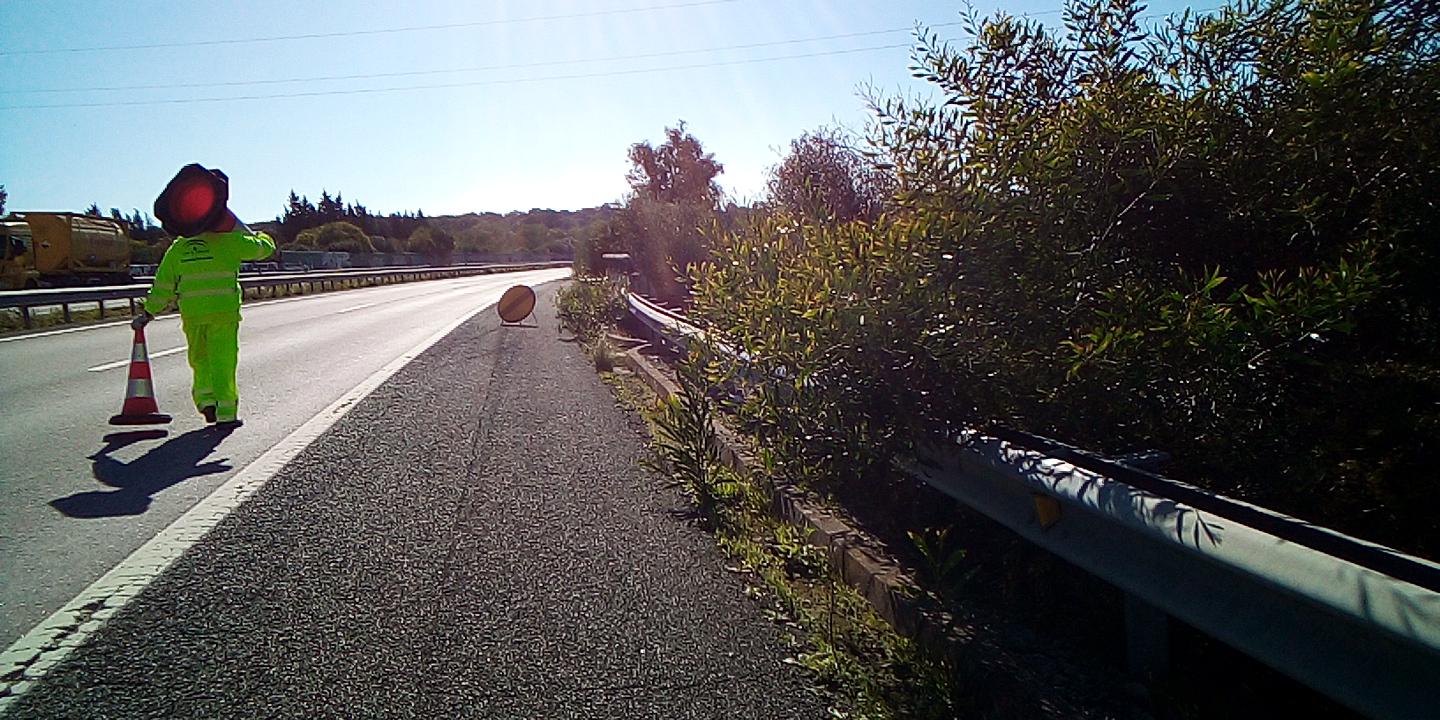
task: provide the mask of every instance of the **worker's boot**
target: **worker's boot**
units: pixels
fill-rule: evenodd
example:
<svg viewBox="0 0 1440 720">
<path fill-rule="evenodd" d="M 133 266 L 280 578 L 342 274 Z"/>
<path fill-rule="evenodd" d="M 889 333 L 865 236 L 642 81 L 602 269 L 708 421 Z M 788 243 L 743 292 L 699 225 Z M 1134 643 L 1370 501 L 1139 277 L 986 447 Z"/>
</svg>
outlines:
<svg viewBox="0 0 1440 720">
<path fill-rule="evenodd" d="M 207 424 L 215 424 L 217 421 L 216 411 L 217 412 L 216 406 L 211 405 L 201 408 L 201 412 L 204 417 Z"/>
</svg>

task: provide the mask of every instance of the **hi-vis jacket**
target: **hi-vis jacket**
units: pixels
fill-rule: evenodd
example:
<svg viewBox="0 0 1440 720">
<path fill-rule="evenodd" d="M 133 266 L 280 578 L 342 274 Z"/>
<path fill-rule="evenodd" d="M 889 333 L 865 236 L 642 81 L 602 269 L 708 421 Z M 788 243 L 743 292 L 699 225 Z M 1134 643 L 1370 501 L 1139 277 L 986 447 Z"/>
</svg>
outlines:
<svg viewBox="0 0 1440 720">
<path fill-rule="evenodd" d="M 238 320 L 241 301 L 241 290 L 238 277 L 241 262 L 265 259 L 275 250 L 275 242 L 265 233 L 251 234 L 238 230 L 221 233 L 205 233 L 192 237 L 178 237 L 166 252 L 157 270 L 152 287 L 145 302 L 145 310 L 152 315 L 158 314 L 177 298 L 182 318 L 197 318 L 213 316 L 217 319 L 233 317 Z"/>
</svg>

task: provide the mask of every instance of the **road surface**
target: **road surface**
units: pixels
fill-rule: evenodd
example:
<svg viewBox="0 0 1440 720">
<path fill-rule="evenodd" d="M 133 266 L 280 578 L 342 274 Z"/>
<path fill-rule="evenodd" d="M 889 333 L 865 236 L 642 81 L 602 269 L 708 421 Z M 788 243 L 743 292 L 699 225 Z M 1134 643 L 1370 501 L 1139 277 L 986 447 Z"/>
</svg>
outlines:
<svg viewBox="0 0 1440 720">
<path fill-rule="evenodd" d="M 190 378 L 178 316 L 163 317 L 149 324 L 147 336 L 160 408 L 176 417 L 168 436 L 193 438 L 160 457 L 145 455 L 163 441 L 139 442 L 91 459 L 107 446 L 102 437 L 118 429 L 106 423 L 121 407 L 133 334 L 127 324 L 0 338 L 0 572 L 0 647 L 7 646 L 241 468 L 369 375 L 462 315 L 495 302 L 504 289 L 516 283 L 535 283 L 567 276 L 561 269 L 394 285 L 247 304 L 243 312 L 239 380 L 244 428 L 212 446 L 214 438 L 186 435 L 204 425 L 189 398 Z M 176 454 L 208 454 L 205 465 L 178 473 L 184 459 Z"/>
<path fill-rule="evenodd" d="M 0 715 L 8 718 L 143 717 L 819 718 L 832 716 L 787 656 L 796 652 L 761 612 L 707 535 L 682 517 L 682 499 L 637 462 L 646 453 L 643 422 L 619 408 L 578 347 L 563 341 L 554 323 L 554 285 L 542 290 L 533 327 L 501 327 L 491 312 L 463 323 L 360 400 L 128 603 L 92 628 L 93 635 L 17 694 L 0 698 Z M 274 364 L 341 365 L 352 340 L 323 315 L 287 333 L 324 335 L 307 351 Z M 152 451 L 194 467 L 226 455 L 250 425 L 205 457 L 203 444 L 182 437 Z M 156 495 L 147 517 L 171 492 L 213 479 L 191 477 Z M 311 394 L 303 383 L 276 390 L 277 396 Z M 374 328 L 378 344 L 398 320 Z M 285 333 L 282 315 L 269 332 Z"/>
</svg>

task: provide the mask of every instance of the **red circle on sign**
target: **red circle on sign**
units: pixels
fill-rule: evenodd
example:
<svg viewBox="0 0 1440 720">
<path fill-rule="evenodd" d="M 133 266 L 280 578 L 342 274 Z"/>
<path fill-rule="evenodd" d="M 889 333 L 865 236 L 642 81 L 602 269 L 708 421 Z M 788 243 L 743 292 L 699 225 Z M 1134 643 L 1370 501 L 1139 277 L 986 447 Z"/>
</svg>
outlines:
<svg viewBox="0 0 1440 720">
<path fill-rule="evenodd" d="M 216 201 L 216 196 L 213 188 L 206 182 L 190 182 L 177 193 L 171 205 L 177 220 L 186 223 L 193 223 L 204 219 L 211 211 Z"/>
<path fill-rule="evenodd" d="M 518 323 L 530 315 L 536 305 L 536 296 L 533 290 L 525 285 L 517 285 L 508 289 L 502 296 L 497 305 L 497 310 L 502 320 L 509 323 Z"/>
</svg>

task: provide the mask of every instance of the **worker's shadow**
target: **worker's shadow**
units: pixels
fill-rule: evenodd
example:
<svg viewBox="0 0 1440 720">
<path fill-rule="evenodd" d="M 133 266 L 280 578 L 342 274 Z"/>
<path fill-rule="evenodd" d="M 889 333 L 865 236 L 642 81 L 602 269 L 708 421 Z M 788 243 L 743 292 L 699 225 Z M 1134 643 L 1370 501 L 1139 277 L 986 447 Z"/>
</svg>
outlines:
<svg viewBox="0 0 1440 720">
<path fill-rule="evenodd" d="M 211 426 L 175 437 L 128 463 L 109 457 L 110 453 L 141 440 L 163 436 L 163 431 L 145 431 L 113 434 L 105 437 L 105 445 L 92 456 L 92 471 L 96 480 L 116 490 L 82 492 L 51 501 L 50 505 L 64 515 L 76 518 L 94 518 L 138 515 L 147 511 L 155 494 L 190 478 L 224 472 L 231 469 L 226 460 L 203 462 L 234 429 Z"/>
</svg>

